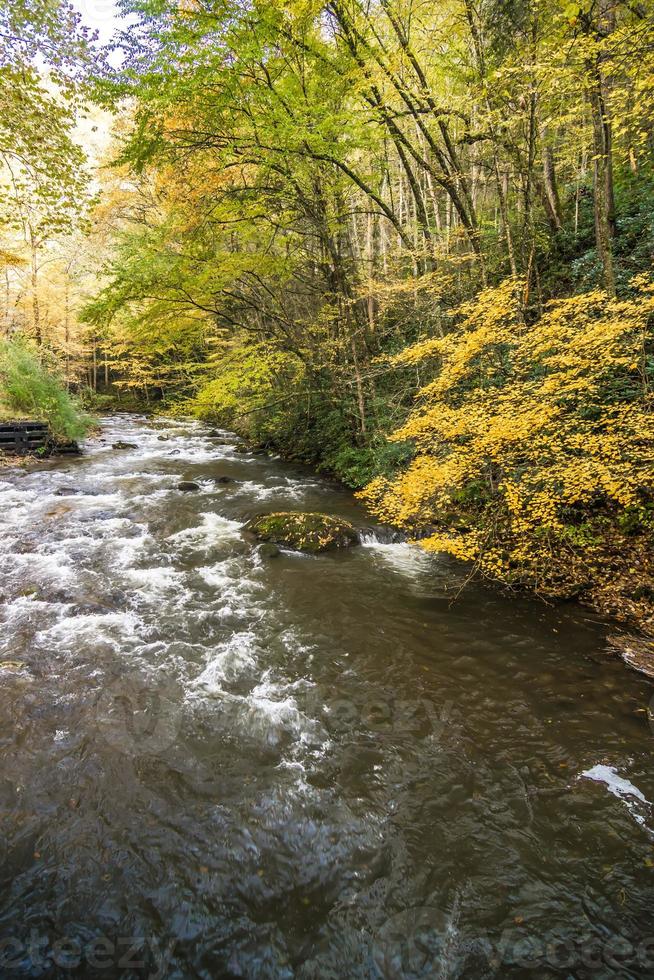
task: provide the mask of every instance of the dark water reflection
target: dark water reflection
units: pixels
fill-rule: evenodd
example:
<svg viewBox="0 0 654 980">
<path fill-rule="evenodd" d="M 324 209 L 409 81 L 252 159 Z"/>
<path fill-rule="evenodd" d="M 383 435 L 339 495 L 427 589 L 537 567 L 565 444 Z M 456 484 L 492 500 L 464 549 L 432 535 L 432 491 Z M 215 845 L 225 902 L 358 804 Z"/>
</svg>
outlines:
<svg viewBox="0 0 654 980">
<path fill-rule="evenodd" d="M 263 559 L 239 532 L 250 514 L 278 508 L 329 510 L 365 524 L 365 516 L 338 486 L 274 460 L 237 454 L 228 436 L 184 423 L 167 426 L 129 417 L 110 421 L 84 458 L 54 462 L 30 473 L 7 469 L 0 478 L 2 635 L 0 679 L 2 702 L 0 977 L 333 978 L 654 976 L 654 930 L 650 908 L 654 870 L 652 737 L 647 718 L 650 684 L 605 655 L 602 626 L 581 610 L 508 600 L 482 587 L 469 587 L 452 603 L 462 580 L 458 567 L 404 545 L 371 544 L 341 555 Z M 175 489 L 180 478 L 200 481 L 201 491 L 184 495 Z M 138 444 L 135 450 L 110 449 L 117 438 Z"/>
</svg>

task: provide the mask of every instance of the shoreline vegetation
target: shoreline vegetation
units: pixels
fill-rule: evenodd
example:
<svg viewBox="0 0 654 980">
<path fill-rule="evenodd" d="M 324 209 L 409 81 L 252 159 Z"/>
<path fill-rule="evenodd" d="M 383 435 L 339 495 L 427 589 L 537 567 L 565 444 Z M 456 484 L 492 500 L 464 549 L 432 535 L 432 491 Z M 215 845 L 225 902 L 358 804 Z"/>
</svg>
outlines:
<svg viewBox="0 0 654 980">
<path fill-rule="evenodd" d="M 51 434 L 53 445 L 74 443 L 83 438 L 92 429 L 92 419 L 82 408 L 78 401 L 67 389 L 58 369 L 57 361 L 46 351 L 38 351 L 33 344 L 21 337 L 10 340 L 0 340 L 0 422 L 25 420 L 47 422 Z"/>
<path fill-rule="evenodd" d="M 58 439 L 79 439 L 92 423 L 85 413 L 124 407 L 196 418 L 239 433 L 247 442 L 334 474 L 356 492 L 376 520 L 400 529 L 424 548 L 468 561 L 472 572 L 511 590 L 529 590 L 546 599 L 578 599 L 636 632 L 626 645 L 648 647 L 654 634 L 654 7 L 624 0 L 446 2 L 258 0 L 197 6 L 162 0 L 127 0 L 121 7 L 130 24 L 113 51 L 101 48 L 72 9 L 56 0 L 21 0 L 3 10 L 0 142 L 0 267 L 4 282 L 0 363 L 3 410 L 48 418 Z M 39 140 L 46 119 L 53 138 Z"/>
</svg>

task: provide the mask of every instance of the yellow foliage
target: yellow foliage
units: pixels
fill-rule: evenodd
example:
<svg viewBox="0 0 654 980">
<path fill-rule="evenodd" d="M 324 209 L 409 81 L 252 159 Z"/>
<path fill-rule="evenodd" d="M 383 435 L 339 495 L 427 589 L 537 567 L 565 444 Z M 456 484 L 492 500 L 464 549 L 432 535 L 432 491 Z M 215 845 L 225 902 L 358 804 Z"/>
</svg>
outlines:
<svg viewBox="0 0 654 980">
<path fill-rule="evenodd" d="M 539 577 L 554 552 L 567 549 L 590 558 L 593 544 L 587 521 L 589 513 L 615 521 L 626 508 L 645 507 L 654 492 L 654 458 L 652 436 L 652 395 L 647 376 L 646 341 L 654 308 L 654 287 L 647 276 L 631 282 L 631 298 L 617 301 L 598 291 L 551 302 L 535 325 L 526 325 L 519 308 L 520 282 L 509 280 L 460 308 L 458 329 L 444 338 L 423 341 L 395 357 L 396 364 L 434 364 L 433 379 L 419 392 L 417 408 L 391 439 L 412 441 L 417 452 L 411 464 L 394 479 L 377 478 L 361 494 L 378 518 L 416 532 L 431 529 L 421 546 L 478 562 L 485 574 L 506 579 Z"/>
</svg>

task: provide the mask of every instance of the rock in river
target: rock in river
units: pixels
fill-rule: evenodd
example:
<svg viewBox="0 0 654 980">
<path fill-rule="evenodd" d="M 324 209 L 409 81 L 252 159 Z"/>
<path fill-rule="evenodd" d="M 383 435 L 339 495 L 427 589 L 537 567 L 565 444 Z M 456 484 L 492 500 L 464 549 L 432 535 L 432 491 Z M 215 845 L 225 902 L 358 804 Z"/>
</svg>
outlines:
<svg viewBox="0 0 654 980">
<path fill-rule="evenodd" d="M 177 490 L 184 492 L 191 492 L 200 490 L 200 486 L 198 483 L 191 481 L 181 481 L 177 486 Z"/>
<path fill-rule="evenodd" d="M 112 444 L 112 448 L 118 450 L 137 449 L 138 447 L 136 444 L 122 441 L 119 441 Z"/>
<path fill-rule="evenodd" d="M 279 547 L 271 541 L 263 541 L 258 548 L 258 552 L 261 557 L 267 559 L 278 557 L 281 553 Z"/>
<path fill-rule="evenodd" d="M 248 521 L 244 529 L 253 534 L 260 541 L 269 542 L 296 550 L 315 553 L 349 547 L 359 543 L 359 537 L 354 527 L 343 519 L 320 513 L 300 513 L 284 512 L 260 515 Z"/>
</svg>

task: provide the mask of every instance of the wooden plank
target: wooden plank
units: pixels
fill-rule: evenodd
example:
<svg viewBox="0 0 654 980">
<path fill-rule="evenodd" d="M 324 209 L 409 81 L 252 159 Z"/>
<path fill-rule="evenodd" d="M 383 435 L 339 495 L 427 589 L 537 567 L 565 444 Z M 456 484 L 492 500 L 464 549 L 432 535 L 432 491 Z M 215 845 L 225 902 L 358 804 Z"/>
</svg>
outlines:
<svg viewBox="0 0 654 980">
<path fill-rule="evenodd" d="M 0 449 L 5 452 L 12 453 L 29 453 L 42 448 L 46 448 L 49 442 L 49 428 L 46 422 L 31 420 L 14 420 L 0 423 Z"/>
<path fill-rule="evenodd" d="M 26 420 L 0 423 L 0 451 L 4 453 L 25 454 L 33 453 L 41 449 L 46 450 L 48 455 L 71 454 L 79 454 L 80 450 L 76 443 L 56 443 L 52 441 L 47 423 Z"/>
</svg>

